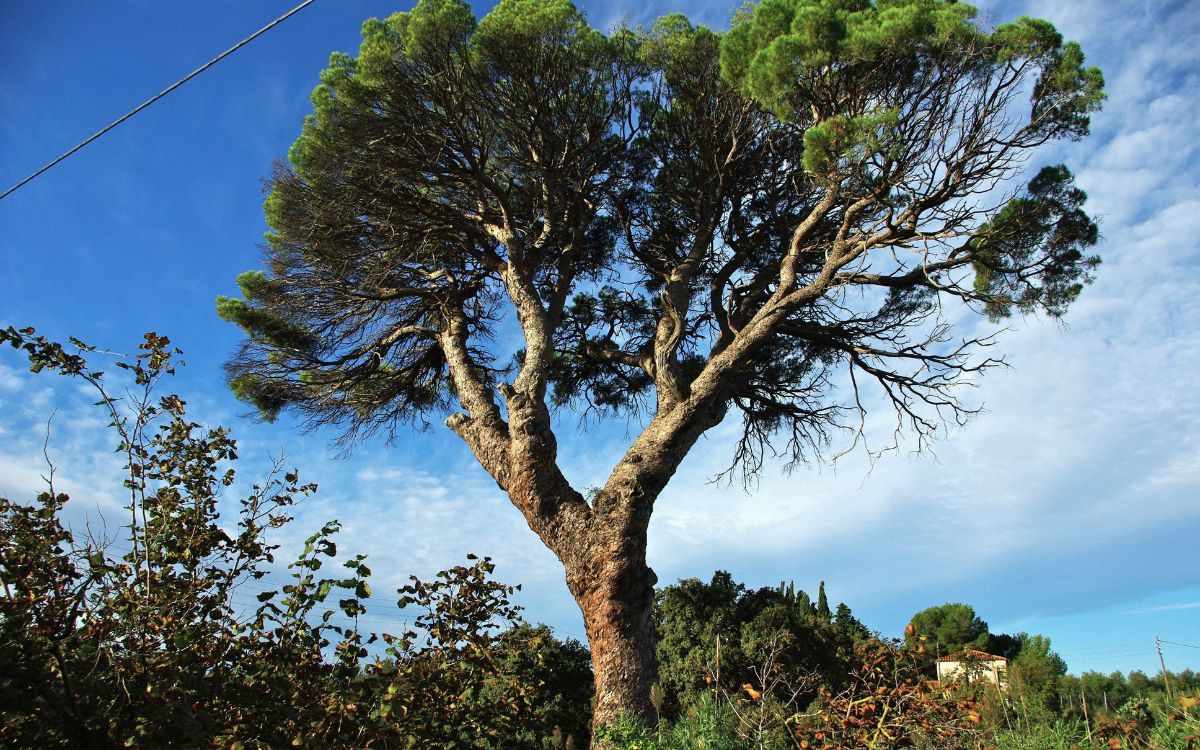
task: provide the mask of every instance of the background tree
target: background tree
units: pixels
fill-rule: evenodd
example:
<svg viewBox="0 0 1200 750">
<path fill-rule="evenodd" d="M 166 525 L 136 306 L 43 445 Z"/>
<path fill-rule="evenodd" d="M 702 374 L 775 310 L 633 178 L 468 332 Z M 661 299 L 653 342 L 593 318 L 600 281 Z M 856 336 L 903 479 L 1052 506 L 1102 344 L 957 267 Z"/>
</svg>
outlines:
<svg viewBox="0 0 1200 750">
<path fill-rule="evenodd" d="M 819 618 L 826 622 L 832 622 L 833 613 L 830 607 L 825 588 L 825 584 L 822 580 L 819 585 L 816 609 L 816 613 Z"/>
<path fill-rule="evenodd" d="M 935 663 L 939 657 L 955 655 L 967 648 L 985 649 L 991 641 L 987 623 L 977 616 L 971 604 L 947 603 L 924 609 L 914 615 L 905 634 L 906 644 L 916 652 L 917 663 L 921 664 L 929 676 L 935 676 Z"/>
<path fill-rule="evenodd" d="M 1155 686 L 1154 681 L 1150 678 L 1141 670 L 1133 670 L 1128 675 L 1127 681 L 1132 694 L 1136 696 L 1144 696 L 1149 694 Z"/>
<path fill-rule="evenodd" d="M 593 688 L 589 653 L 584 645 L 573 639 L 559 641 L 546 625 L 535 626 L 523 624 L 505 631 L 501 636 L 496 652 L 499 671 L 507 679 L 490 681 L 479 694 L 480 708 L 503 703 L 513 678 L 517 684 L 539 685 L 526 710 L 526 714 L 518 730 L 500 740 L 499 746 L 516 750 L 583 750 L 590 739 L 591 707 Z"/>
<path fill-rule="evenodd" d="M 1009 666 L 1009 679 L 1011 692 L 1026 710 L 1044 714 L 1058 712 L 1060 708 L 1058 702 L 1058 682 L 1066 673 L 1066 663 L 1059 655 L 1051 650 L 1050 638 L 1044 636 L 1020 633 L 1021 647 L 1017 656 Z"/>
<path fill-rule="evenodd" d="M 654 613 L 658 637 L 656 652 L 659 669 L 659 709 L 673 720 L 716 692 L 730 695 L 739 694 L 746 683 L 762 691 L 760 668 L 768 659 L 784 673 L 807 685 L 796 697 L 801 707 L 814 697 L 818 688 L 841 690 L 858 664 L 855 649 L 873 636 L 845 604 L 837 605 L 837 619 L 822 618 L 805 592 L 793 586 L 748 590 L 724 571 L 717 571 L 707 585 L 697 579 L 685 579 L 659 590 Z"/>
<path fill-rule="evenodd" d="M 1083 136 L 1103 97 L 1101 76 L 1049 23 L 1025 18 L 990 30 L 975 23 L 973 7 L 948 0 L 762 0 L 722 34 L 669 15 L 645 30 L 593 31 L 568 0 L 503 0 L 478 22 L 462 0 L 420 0 L 414 11 L 367 22 L 358 57 L 335 53 L 313 96 L 315 111 L 270 184 L 266 270 L 239 277 L 244 299 L 220 299 L 220 314 L 244 327 L 248 339 L 229 367 L 232 387 L 269 418 L 286 408 L 348 431 L 391 430 L 453 409 L 447 421 L 563 565 L 568 587 L 582 610 L 593 659 L 599 722 L 623 712 L 652 721 L 654 574 L 646 564 L 646 531 L 655 500 L 698 438 L 732 413 L 743 422 L 732 463 L 750 477 L 775 453 L 798 462 L 818 454 L 839 426 L 856 432 L 871 382 L 921 446 L 942 422 L 967 416 L 955 384 L 997 362 L 975 353 L 990 337 L 957 339 L 942 315 L 943 304 L 963 302 L 996 318 L 1013 312 L 1062 315 L 1099 260 L 1086 254 L 1098 235 L 1065 166 L 1045 167 L 1021 190 L 1012 182 L 1041 145 Z M 598 490 L 586 498 L 560 472 L 552 415 L 567 406 L 595 415 L 639 413 L 644 426 Z M 499 346 L 515 328 L 524 342 L 512 351 Z"/>
<path fill-rule="evenodd" d="M 742 675 L 747 665 L 741 653 L 737 636 L 746 617 L 737 607 L 747 593 L 744 585 L 734 581 L 727 571 L 716 571 L 708 584 L 696 578 L 681 580 L 657 591 L 654 611 L 656 626 L 656 659 L 658 667 L 659 707 L 667 716 L 677 716 L 689 697 L 710 688 L 705 679 L 718 679 L 717 652 L 718 636 L 722 639 L 721 663 L 727 680 L 730 674 Z"/>
<path fill-rule="evenodd" d="M 1114 710 L 1120 707 L 1132 697 L 1125 676 L 1120 672 L 1113 672 L 1107 675 L 1096 671 L 1087 671 L 1080 675 L 1080 692 L 1085 695 L 1092 710 Z M 1060 696 L 1063 691 L 1060 684 L 1059 689 Z"/>
<path fill-rule="evenodd" d="M 988 653 L 1006 658 L 1012 660 L 1019 654 L 1022 642 L 1019 635 L 1015 635 L 990 633 L 986 650 Z"/>
</svg>

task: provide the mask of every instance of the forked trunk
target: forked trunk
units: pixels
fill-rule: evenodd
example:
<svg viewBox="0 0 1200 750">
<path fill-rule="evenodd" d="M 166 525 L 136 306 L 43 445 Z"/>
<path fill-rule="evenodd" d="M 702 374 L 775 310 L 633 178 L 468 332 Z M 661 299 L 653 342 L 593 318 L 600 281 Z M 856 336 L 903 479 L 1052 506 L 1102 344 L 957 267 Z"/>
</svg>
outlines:
<svg viewBox="0 0 1200 750">
<path fill-rule="evenodd" d="M 654 502 L 700 434 L 720 422 L 725 410 L 723 399 L 696 400 L 658 417 L 630 447 L 601 490 L 588 500 L 571 486 L 556 464 L 556 444 L 541 390 L 532 397 L 512 387 L 504 387 L 509 423 L 486 424 L 465 416 L 450 417 L 449 426 L 466 441 L 534 531 L 563 564 L 569 588 L 584 617 L 594 673 L 595 695 L 593 730 L 624 717 L 652 726 L 657 724 L 657 712 L 650 698 L 656 675 L 653 605 L 657 578 L 646 563 L 647 532 Z M 499 421 L 499 410 L 482 395 L 476 409 Z M 467 380 L 461 390 L 465 394 L 473 383 Z M 457 341 L 448 337 L 448 347 Z"/>
<path fill-rule="evenodd" d="M 595 684 L 593 731 L 624 716 L 652 727 L 657 724 L 657 711 L 651 700 L 651 689 L 657 678 L 653 607 L 657 578 L 646 562 L 647 532 L 655 498 L 664 488 L 687 451 L 704 430 L 720 422 L 724 412 L 721 402 L 702 411 L 683 428 L 669 429 L 671 425 L 648 428 L 617 465 L 604 488 L 592 499 L 592 515 L 582 545 L 570 548 L 575 554 L 559 554 L 567 572 L 567 583 L 582 612 L 591 649 Z"/>
</svg>

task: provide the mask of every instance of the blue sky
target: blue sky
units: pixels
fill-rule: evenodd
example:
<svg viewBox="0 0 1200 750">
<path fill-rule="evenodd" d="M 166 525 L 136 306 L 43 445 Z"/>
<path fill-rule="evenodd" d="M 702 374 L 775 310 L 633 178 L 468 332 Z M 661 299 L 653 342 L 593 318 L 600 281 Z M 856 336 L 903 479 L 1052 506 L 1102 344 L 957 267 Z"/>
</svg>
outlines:
<svg viewBox="0 0 1200 750">
<path fill-rule="evenodd" d="M 999 344 L 1012 367 L 983 377 L 977 393 L 987 412 L 938 441 L 933 455 L 889 454 L 871 466 L 862 453 L 786 476 L 770 466 L 753 493 L 706 481 L 730 457 L 734 425 L 719 426 L 698 445 L 659 501 L 650 532 L 650 560 L 663 583 L 725 569 L 753 587 L 790 579 L 812 591 L 821 579 L 871 627 L 897 635 L 914 611 L 948 601 L 969 601 L 996 631 L 1046 633 L 1073 670 L 1158 670 L 1153 638 L 1200 646 L 1200 346 L 1200 168 L 1195 135 L 1200 116 L 1200 9 L 1190 2 L 981 2 L 983 17 L 998 23 L 1026 13 L 1049 18 L 1105 71 L 1110 99 L 1087 140 L 1038 157 L 1071 165 L 1101 221 L 1104 265 L 1062 326 L 1031 318 L 1016 322 Z M 370 554 L 378 592 L 461 561 L 467 551 L 493 556 L 501 579 L 523 583 L 527 615 L 570 635 L 583 631 L 557 565 L 458 441 L 437 423 L 427 432 L 368 442 L 340 461 L 330 433 L 304 433 L 290 420 L 264 426 L 247 419 L 223 384 L 220 365 L 238 342 L 238 332 L 215 317 L 214 297 L 235 292 L 236 273 L 257 266 L 263 231 L 261 182 L 297 134 L 318 74 L 332 50 L 355 51 L 361 20 L 406 8 L 364 0 L 322 0 L 0 203 L 0 325 L 23 325 L 129 352 L 147 329 L 167 334 L 187 353 L 176 387 L 191 403 L 194 418 L 231 425 L 241 442 L 243 478 L 253 480 L 281 452 L 323 490 L 298 511 L 287 545 L 335 516 L 343 521 L 342 546 Z M 290 2 L 57 2 L 6 0 L 0 14 L 0 180 L 6 187 L 295 4 Z M 118 463 L 88 398 L 71 384 L 28 375 L 12 353 L 0 356 L 0 496 L 29 497 L 40 488 L 46 419 L 54 412 L 50 448 L 72 500 L 72 518 L 119 520 Z M 579 487 L 599 483 L 637 425 L 613 424 L 583 433 L 569 416 L 561 422 L 565 469 Z M 726 25 L 729 3 L 656 1 L 584 5 L 595 26 L 678 11 L 715 26 Z M 1166 645 L 1169 668 L 1200 667 L 1200 649 Z M 368 623 L 385 627 L 399 616 L 382 601 Z M 868 426 L 880 440 L 891 427 L 878 411 Z M 962 317 L 963 330 L 986 330 L 986 320 Z"/>
</svg>

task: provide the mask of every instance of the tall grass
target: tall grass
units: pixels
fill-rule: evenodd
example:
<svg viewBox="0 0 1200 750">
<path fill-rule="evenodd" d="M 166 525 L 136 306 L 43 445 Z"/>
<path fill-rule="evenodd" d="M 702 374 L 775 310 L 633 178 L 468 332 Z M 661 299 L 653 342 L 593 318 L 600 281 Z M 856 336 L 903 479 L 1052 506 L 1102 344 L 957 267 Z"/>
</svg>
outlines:
<svg viewBox="0 0 1200 750">
<path fill-rule="evenodd" d="M 1082 721 L 1067 721 L 1059 720 L 1051 724 L 1031 724 L 998 731 L 995 736 L 995 750 L 1069 750 L 1073 748 L 1087 747 L 1087 730 Z"/>
<path fill-rule="evenodd" d="M 1150 707 L 1147 723 L 1134 732 L 1119 734 L 1105 731 L 1105 719 L 1094 720 L 1092 728 L 1081 719 L 1059 719 L 1052 722 L 1027 722 L 987 732 L 980 746 L 998 750 L 1146 750 L 1200 750 L 1200 715 L 1195 711 L 1180 711 L 1164 704 Z M 755 740 L 739 737 L 736 732 L 737 719 L 727 707 L 708 696 L 676 722 L 663 724 L 652 730 L 629 720 L 622 720 L 601 730 L 598 737 L 604 750 L 796 750 L 787 740 L 764 738 Z"/>
<path fill-rule="evenodd" d="M 1200 750 L 1200 711 L 1194 708 L 1181 711 L 1157 708 L 1153 710 L 1156 714 L 1154 723 L 1149 731 L 1150 747 L 1166 750 Z"/>
<path fill-rule="evenodd" d="M 614 750 L 784 750 L 783 746 L 758 748 L 755 744 L 738 737 L 732 728 L 737 725 L 735 718 L 728 708 L 709 696 L 704 696 L 679 721 L 670 723 L 664 722 L 656 729 L 649 729 L 639 723 L 623 718 L 611 725 L 600 729 L 597 735 L 601 747 Z"/>
<path fill-rule="evenodd" d="M 993 746 L 997 750 L 1118 750 L 1200 750 L 1200 715 L 1194 710 L 1179 710 L 1162 701 L 1143 703 L 1136 721 L 1128 719 L 1137 712 L 1125 710 L 1093 717 L 1091 727 L 1081 719 L 1057 720 L 1052 723 L 1031 722 L 995 731 Z"/>
</svg>

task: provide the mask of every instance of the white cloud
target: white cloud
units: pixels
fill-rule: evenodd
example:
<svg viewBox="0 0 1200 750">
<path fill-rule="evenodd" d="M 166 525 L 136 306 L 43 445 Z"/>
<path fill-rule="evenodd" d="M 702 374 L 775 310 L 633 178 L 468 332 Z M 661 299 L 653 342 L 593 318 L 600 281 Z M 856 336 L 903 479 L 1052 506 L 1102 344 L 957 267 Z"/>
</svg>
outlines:
<svg viewBox="0 0 1200 750">
<path fill-rule="evenodd" d="M 1188 602 L 1184 603 L 1175 603 L 1132 610 L 1122 613 L 1126 615 L 1142 615 L 1155 613 L 1195 609 L 1200 608 L 1200 602 Z"/>
<path fill-rule="evenodd" d="M 107 417 L 89 403 L 96 397 L 83 395 L 71 382 L 49 375 L 33 376 L 27 372 L 15 375 L 20 384 L 22 399 L 4 403 L 4 444 L 0 451 L 0 495 L 19 502 L 29 502 L 50 486 L 47 480 L 52 477 L 54 490 L 71 497 L 64 513 L 64 520 L 73 528 L 82 532 L 89 523 L 97 533 L 112 532 L 122 523 L 124 500 L 121 496 L 122 458 L 113 452 L 117 437 L 106 429 Z"/>
<path fill-rule="evenodd" d="M 17 393 L 23 384 L 22 378 L 15 369 L 4 365 L 0 365 L 0 392 Z"/>
</svg>

